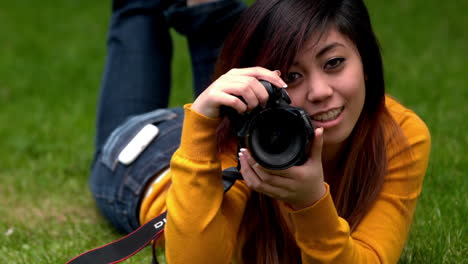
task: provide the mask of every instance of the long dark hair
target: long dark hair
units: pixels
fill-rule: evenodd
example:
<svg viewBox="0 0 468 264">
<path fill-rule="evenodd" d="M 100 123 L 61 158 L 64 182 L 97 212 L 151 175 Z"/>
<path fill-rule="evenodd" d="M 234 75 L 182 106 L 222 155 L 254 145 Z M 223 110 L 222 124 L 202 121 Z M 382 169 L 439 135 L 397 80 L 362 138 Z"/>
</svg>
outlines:
<svg viewBox="0 0 468 264">
<path fill-rule="evenodd" d="M 330 191 L 339 215 L 347 220 L 353 231 L 372 205 L 381 189 L 387 168 L 386 144 L 387 134 L 399 137 L 403 136 L 397 125 L 385 108 L 385 89 L 383 68 L 379 45 L 372 28 L 368 11 L 362 0 L 258 0 L 245 12 L 225 42 L 215 70 L 215 77 L 219 77 L 230 69 L 256 66 L 260 66 L 273 70 L 279 69 L 283 73 L 287 73 L 296 55 L 310 37 L 322 37 L 330 28 L 335 28 L 354 43 L 361 57 L 365 76 L 365 103 L 360 117 L 339 160 L 342 168 L 339 174 L 324 178 L 330 186 Z M 242 225 L 246 240 L 240 253 L 244 263 L 301 263 L 300 254 L 297 246 L 277 203 L 267 196 L 253 192 L 247 204 Z M 226 145 L 227 139 L 232 138 L 229 132 L 229 121 L 225 120 L 221 126 L 218 135 L 220 150 Z"/>
</svg>

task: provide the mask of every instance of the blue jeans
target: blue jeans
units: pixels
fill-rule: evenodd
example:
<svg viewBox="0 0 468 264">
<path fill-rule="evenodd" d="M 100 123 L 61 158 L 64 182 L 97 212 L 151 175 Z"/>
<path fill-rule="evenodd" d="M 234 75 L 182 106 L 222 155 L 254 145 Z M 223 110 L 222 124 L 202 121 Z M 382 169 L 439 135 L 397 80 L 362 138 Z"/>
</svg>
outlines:
<svg viewBox="0 0 468 264">
<path fill-rule="evenodd" d="M 98 207 L 103 214 L 119 231 L 127 233 L 139 227 L 139 206 L 145 188 L 154 175 L 167 167 L 173 153 L 179 145 L 183 114 L 182 108 L 166 109 L 169 97 L 172 51 L 172 43 L 169 31 L 170 26 L 187 36 L 192 62 L 194 93 L 197 97 L 210 82 L 215 61 L 224 37 L 246 5 L 239 0 L 222 0 L 189 8 L 185 7 L 185 1 L 179 0 L 114 0 L 107 45 L 108 53 L 99 99 L 96 128 L 95 151 L 90 180 L 90 188 Z M 117 161 L 118 154 L 141 128 L 148 123 L 155 123 L 161 132 L 131 165 L 123 165 Z"/>
</svg>

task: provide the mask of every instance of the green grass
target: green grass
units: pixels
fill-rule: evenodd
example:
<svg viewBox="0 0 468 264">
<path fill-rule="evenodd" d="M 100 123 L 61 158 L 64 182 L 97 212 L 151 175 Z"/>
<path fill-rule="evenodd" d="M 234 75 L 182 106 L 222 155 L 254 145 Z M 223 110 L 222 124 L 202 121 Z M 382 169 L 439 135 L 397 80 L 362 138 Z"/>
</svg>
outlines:
<svg viewBox="0 0 468 264">
<path fill-rule="evenodd" d="M 77 254 L 121 237 L 103 219 L 96 210 L 88 189 L 87 180 L 92 155 L 96 101 L 104 63 L 106 30 L 110 13 L 110 1 L 74 0 L 18 0 L 0 2 L 0 237 L 0 263 L 63 263 Z M 387 1 L 371 0 L 367 1 L 384 54 L 388 91 L 418 113 L 427 123 L 431 131 L 433 143 L 431 159 L 408 243 L 401 259 L 400 263 L 468 263 L 467 231 L 468 193 L 467 183 L 468 163 L 468 124 L 464 121 L 468 115 L 468 58 L 466 49 L 468 45 L 467 18 L 468 2 L 464 1 L 406 0 Z M 176 47 L 174 69 L 174 83 L 177 88 L 171 96 L 171 105 L 179 105 L 191 100 L 190 88 L 191 78 L 185 40 L 174 33 Z M 149 248 L 125 263 L 151 263 Z"/>
</svg>

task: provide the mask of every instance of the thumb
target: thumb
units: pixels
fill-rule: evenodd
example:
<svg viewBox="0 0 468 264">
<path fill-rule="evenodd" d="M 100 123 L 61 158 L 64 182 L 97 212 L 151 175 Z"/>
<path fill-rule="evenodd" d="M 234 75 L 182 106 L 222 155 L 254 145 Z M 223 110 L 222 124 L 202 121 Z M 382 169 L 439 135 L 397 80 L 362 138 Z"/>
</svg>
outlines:
<svg viewBox="0 0 468 264">
<path fill-rule="evenodd" d="M 310 154 L 310 158 L 314 160 L 318 160 L 321 161 L 322 152 L 323 142 L 323 136 L 324 128 L 322 127 L 314 129 L 315 135 Z"/>
</svg>

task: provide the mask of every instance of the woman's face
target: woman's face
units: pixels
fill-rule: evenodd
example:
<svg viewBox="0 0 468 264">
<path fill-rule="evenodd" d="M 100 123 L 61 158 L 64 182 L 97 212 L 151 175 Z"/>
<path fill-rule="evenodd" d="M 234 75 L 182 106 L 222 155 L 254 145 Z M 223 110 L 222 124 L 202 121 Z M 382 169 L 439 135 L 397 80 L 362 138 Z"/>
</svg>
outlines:
<svg viewBox="0 0 468 264">
<path fill-rule="evenodd" d="M 292 66 L 286 76 L 286 81 L 288 85 L 287 91 L 291 97 L 292 105 L 303 108 L 310 114 L 314 127 L 324 127 L 324 152 L 329 147 L 333 149 L 340 148 L 351 133 L 362 111 L 365 99 L 365 80 L 361 58 L 358 51 L 353 42 L 332 27 L 317 43 L 316 39 L 307 40 L 303 49 L 299 51 Z"/>
</svg>

